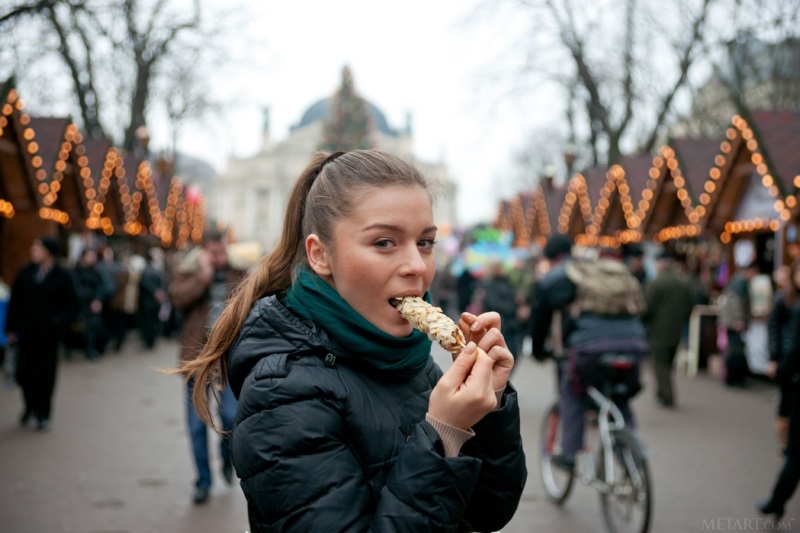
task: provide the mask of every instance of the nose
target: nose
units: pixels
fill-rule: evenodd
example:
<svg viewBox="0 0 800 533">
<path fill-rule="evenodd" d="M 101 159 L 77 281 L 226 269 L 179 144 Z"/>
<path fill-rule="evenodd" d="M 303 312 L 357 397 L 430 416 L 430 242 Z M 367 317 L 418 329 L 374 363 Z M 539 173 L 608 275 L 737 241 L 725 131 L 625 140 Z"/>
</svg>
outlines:
<svg viewBox="0 0 800 533">
<path fill-rule="evenodd" d="M 415 244 L 414 246 L 409 246 L 406 252 L 403 256 L 403 260 L 400 272 L 404 275 L 422 276 L 427 271 L 427 264 L 422 254 Z"/>
</svg>

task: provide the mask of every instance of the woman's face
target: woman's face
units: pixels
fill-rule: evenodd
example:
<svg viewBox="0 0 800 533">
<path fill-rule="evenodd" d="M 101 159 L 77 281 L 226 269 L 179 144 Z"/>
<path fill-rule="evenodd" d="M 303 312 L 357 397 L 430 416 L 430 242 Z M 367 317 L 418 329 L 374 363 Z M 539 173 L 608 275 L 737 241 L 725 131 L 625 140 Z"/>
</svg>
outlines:
<svg viewBox="0 0 800 533">
<path fill-rule="evenodd" d="M 412 327 L 389 302 L 390 298 L 405 296 L 422 296 L 431 284 L 435 271 L 435 260 L 433 247 L 437 229 L 433 221 L 432 206 L 428 193 L 421 187 L 400 185 L 370 189 L 357 195 L 353 203 L 355 207 L 351 215 L 337 222 L 334 227 L 334 250 L 323 247 L 322 270 L 316 269 L 358 313 L 382 331 L 398 337 L 408 336 L 412 331 Z"/>
</svg>

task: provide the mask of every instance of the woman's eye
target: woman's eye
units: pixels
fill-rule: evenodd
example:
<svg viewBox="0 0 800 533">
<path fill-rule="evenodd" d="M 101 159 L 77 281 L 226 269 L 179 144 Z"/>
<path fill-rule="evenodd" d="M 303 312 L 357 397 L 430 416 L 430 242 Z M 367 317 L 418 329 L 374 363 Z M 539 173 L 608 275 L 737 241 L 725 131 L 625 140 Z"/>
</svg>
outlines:
<svg viewBox="0 0 800 533">
<path fill-rule="evenodd" d="M 392 244 L 390 240 L 386 239 L 382 240 L 380 240 L 375 242 L 374 246 L 378 247 L 379 248 L 388 248 Z"/>
<path fill-rule="evenodd" d="M 434 239 L 424 239 L 420 241 L 419 240 L 419 245 L 424 248 L 428 249 L 429 248 L 433 248 L 437 241 Z"/>
</svg>

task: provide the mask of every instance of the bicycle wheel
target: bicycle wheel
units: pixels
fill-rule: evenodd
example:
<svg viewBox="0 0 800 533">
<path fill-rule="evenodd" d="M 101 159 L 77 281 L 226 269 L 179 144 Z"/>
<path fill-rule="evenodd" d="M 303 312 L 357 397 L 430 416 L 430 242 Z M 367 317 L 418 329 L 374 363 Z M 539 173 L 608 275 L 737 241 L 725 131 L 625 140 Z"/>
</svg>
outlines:
<svg viewBox="0 0 800 533">
<path fill-rule="evenodd" d="M 602 492 L 600 496 L 604 519 L 610 533 L 647 533 L 649 526 L 652 503 L 652 490 L 648 462 L 641 444 L 637 437 L 627 428 L 612 432 L 613 458 L 614 462 L 613 473 L 613 480 L 606 479 L 604 456 L 600 449 L 598 464 L 598 477 L 608 484 L 607 490 Z"/>
<path fill-rule="evenodd" d="M 568 498 L 574 479 L 574 471 L 565 469 L 554 464 L 551 456 L 561 453 L 561 423 L 559 405 L 556 401 L 548 411 L 542 423 L 540 445 L 540 471 L 543 484 L 549 498 L 556 504 L 561 504 Z"/>
</svg>

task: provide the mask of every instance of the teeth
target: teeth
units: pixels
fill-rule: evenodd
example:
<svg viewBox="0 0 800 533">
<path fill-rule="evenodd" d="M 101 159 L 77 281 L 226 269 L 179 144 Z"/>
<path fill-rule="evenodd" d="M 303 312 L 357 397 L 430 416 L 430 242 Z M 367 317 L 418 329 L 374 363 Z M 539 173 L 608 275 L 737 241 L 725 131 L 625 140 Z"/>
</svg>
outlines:
<svg viewBox="0 0 800 533">
<path fill-rule="evenodd" d="M 453 354 L 457 354 L 467 344 L 462 332 L 454 322 L 442 312 L 441 308 L 430 305 L 421 298 L 417 297 L 391 298 L 393 304 L 407 321 L 417 329 L 427 334 L 430 340 L 438 342 L 443 348 Z"/>
</svg>

